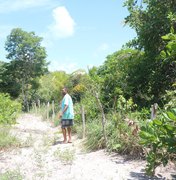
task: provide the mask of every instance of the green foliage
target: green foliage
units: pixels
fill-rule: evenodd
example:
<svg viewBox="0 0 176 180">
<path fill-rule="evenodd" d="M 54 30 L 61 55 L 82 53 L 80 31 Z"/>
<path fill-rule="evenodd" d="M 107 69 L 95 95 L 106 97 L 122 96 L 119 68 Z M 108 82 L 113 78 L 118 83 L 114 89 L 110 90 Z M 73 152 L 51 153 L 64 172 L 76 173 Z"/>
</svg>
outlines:
<svg viewBox="0 0 176 180">
<path fill-rule="evenodd" d="M 167 111 L 168 110 L 172 108 L 176 107 L 176 90 L 171 90 L 173 91 L 166 91 L 166 93 L 163 98 L 164 102 L 165 102 L 164 107 Z"/>
<path fill-rule="evenodd" d="M 146 82 L 145 80 L 147 76 L 147 72 L 143 70 L 145 66 L 147 66 L 142 63 L 143 54 L 136 50 L 127 49 L 123 49 L 123 50 L 118 51 L 107 57 L 107 59 L 101 67 L 97 69 L 97 76 L 99 77 L 99 81 L 101 85 L 101 97 L 106 108 L 112 108 L 116 109 L 116 106 L 118 99 L 121 95 L 127 99 L 131 97 L 134 101 L 136 103 L 140 104 L 144 104 L 144 100 L 145 93 L 144 95 L 145 90 L 144 86 Z M 135 85 L 138 84 L 137 86 Z"/>
<path fill-rule="evenodd" d="M 121 113 L 110 112 L 107 116 L 107 123 L 106 127 L 107 139 L 107 148 L 105 144 L 102 128 L 101 121 L 100 119 L 95 119 L 86 125 L 86 138 L 85 147 L 89 150 L 95 150 L 99 149 L 104 148 L 106 147 L 108 151 L 112 151 L 117 152 L 123 154 L 130 155 L 134 158 L 135 157 L 140 158 L 143 152 L 143 148 L 139 143 L 139 138 L 138 133 L 134 134 L 134 131 L 139 129 L 136 129 L 136 125 L 139 126 L 136 122 L 134 126 L 130 126 L 128 121 L 125 118 Z"/>
<path fill-rule="evenodd" d="M 100 122 L 102 121 L 98 119 L 94 119 L 91 123 L 87 123 L 86 128 L 86 139 L 85 146 L 87 150 L 91 151 L 103 148 L 105 147 L 105 143 L 103 135 L 102 126 Z"/>
<path fill-rule="evenodd" d="M 35 94 L 35 99 L 40 99 L 41 102 L 46 102 L 54 100 L 56 102 L 57 102 L 62 99 L 61 89 L 62 89 L 64 85 L 68 83 L 69 76 L 64 72 L 62 71 L 55 71 L 57 72 L 52 72 L 45 75 L 41 77 L 40 76 L 39 83 L 39 87 L 36 93 Z"/>
<path fill-rule="evenodd" d="M 6 93 L 10 94 L 11 97 L 16 98 L 18 97 L 20 93 L 20 89 L 21 87 L 19 83 L 14 77 L 13 73 L 14 71 L 14 69 L 11 65 L 10 67 L 10 63 L 2 62 L 0 62 L 0 92 L 5 93 Z"/>
<path fill-rule="evenodd" d="M 14 124 L 16 121 L 17 116 L 21 111 L 21 107 L 20 103 L 11 100 L 9 95 L 1 93 L 0 94 L 0 124 Z"/>
<path fill-rule="evenodd" d="M 138 131 L 139 126 L 137 122 L 133 125 L 129 125 L 130 121 L 132 122 L 136 122 L 133 120 L 128 119 L 130 118 L 124 118 L 120 113 L 116 113 L 112 112 L 108 114 L 107 132 L 108 138 L 108 150 L 110 151 L 114 151 L 119 153 L 124 154 L 130 155 L 134 157 L 140 157 L 143 151 L 142 147 L 143 146 L 139 145 L 139 138 L 137 133 Z M 136 131 L 135 133 L 133 132 Z"/>
<path fill-rule="evenodd" d="M 89 93 L 91 92 L 86 92 L 85 96 L 82 100 L 81 102 L 84 107 L 87 121 L 90 122 L 93 120 L 91 119 L 96 119 L 98 115 L 98 114 L 100 111 L 98 108 L 96 100 L 94 96 Z"/>
<path fill-rule="evenodd" d="M 34 89 L 35 85 L 34 87 L 35 78 L 39 76 L 44 74 L 47 70 L 47 64 L 45 59 L 46 57 L 46 53 L 45 48 L 41 46 L 41 44 L 42 38 L 36 36 L 34 32 L 30 32 L 30 33 L 26 32 L 19 28 L 17 28 L 12 30 L 10 34 L 7 38 L 7 40 L 5 44 L 5 49 L 8 53 L 6 57 L 12 61 L 9 64 L 13 70 L 11 74 L 13 75 L 13 80 L 17 81 L 20 85 L 22 93 L 23 104 L 25 109 L 27 111 L 28 101 L 29 96 L 28 98 L 29 90 L 33 87 Z"/>
<path fill-rule="evenodd" d="M 171 25 L 170 21 L 168 18 L 168 14 L 172 12 L 175 13 L 176 2 L 173 0 L 170 1 L 166 0 L 160 1 L 156 0 L 148 1 L 143 1 L 144 4 L 139 5 L 136 0 L 125 0 L 127 1 L 123 4 L 127 7 L 130 14 L 125 18 L 126 23 L 136 31 L 137 35 L 137 44 L 139 48 L 143 48 L 145 52 L 155 55 L 160 51 L 163 45 L 162 41 L 161 36 L 164 35 L 170 31 Z"/>
<path fill-rule="evenodd" d="M 3 180 L 23 180 L 24 176 L 23 178 L 23 174 L 22 176 L 19 170 L 11 170 L 13 171 L 9 170 L 8 171 L 4 172 L 6 173 L 0 174 L 0 179 Z"/>
<path fill-rule="evenodd" d="M 116 107 L 117 111 L 121 111 L 119 112 L 124 113 L 130 112 L 136 108 L 137 107 L 136 103 L 135 105 L 132 99 L 133 98 L 129 98 L 127 101 L 122 95 L 120 95 L 117 101 L 117 109 Z"/>
<path fill-rule="evenodd" d="M 175 145 L 176 139 L 176 108 L 171 111 L 164 112 L 160 118 L 155 119 L 147 124 L 141 128 L 140 135 L 141 141 L 139 142 L 147 148 L 149 148 L 149 152 L 147 154 L 147 163 L 146 172 L 150 175 L 154 175 L 156 167 L 160 165 L 160 164 L 167 165 L 168 161 L 171 160 L 176 160 L 176 149 Z"/>
<path fill-rule="evenodd" d="M 140 101 L 140 105 L 146 106 L 152 103 L 156 102 L 161 105 L 162 104 L 160 100 L 163 95 L 165 94 L 165 90 L 172 90 L 172 85 L 175 81 L 176 73 L 175 52 L 173 49 L 175 48 L 174 31 L 176 30 L 175 21 L 176 1 L 172 0 L 170 1 L 166 0 L 160 1 L 156 0 L 148 1 L 141 1 L 141 2 L 134 0 L 126 0 L 124 5 L 128 8 L 129 14 L 125 19 L 126 23 L 131 27 L 136 30 L 137 36 L 130 45 L 145 52 L 144 55 L 140 62 L 135 65 L 130 74 L 131 86 L 133 88 L 133 92 L 137 95 L 136 98 Z M 167 35 L 170 31 L 171 29 L 171 34 Z M 170 40 L 170 41 L 167 45 L 167 41 Z"/>
<path fill-rule="evenodd" d="M 81 104 L 79 103 L 75 103 L 74 106 L 74 115 L 75 123 L 77 124 L 81 124 L 82 123 L 81 112 Z"/>
<path fill-rule="evenodd" d="M 84 96 L 84 95 L 86 88 L 86 83 L 88 79 L 87 73 L 83 70 L 78 70 L 76 71 L 71 74 L 70 75 L 68 86 L 70 90 L 71 89 L 70 93 L 72 97 L 74 102 L 80 102 L 81 100 Z"/>
<path fill-rule="evenodd" d="M 1 124 L 0 129 L 0 150 L 8 148 L 13 147 L 19 146 L 20 144 L 17 138 L 15 137 L 10 134 L 10 127 L 6 126 L 2 126 Z"/>
</svg>

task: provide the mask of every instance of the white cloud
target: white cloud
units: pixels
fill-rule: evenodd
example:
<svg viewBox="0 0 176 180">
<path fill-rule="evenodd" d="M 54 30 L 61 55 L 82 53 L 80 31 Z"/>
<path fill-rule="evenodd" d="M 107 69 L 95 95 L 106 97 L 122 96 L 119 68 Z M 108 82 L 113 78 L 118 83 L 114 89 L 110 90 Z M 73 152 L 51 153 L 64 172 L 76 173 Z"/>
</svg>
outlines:
<svg viewBox="0 0 176 180">
<path fill-rule="evenodd" d="M 0 0 L 0 13 L 4 13 L 8 12 L 21 10 L 24 9 L 36 7 L 50 5 L 52 1 L 53 2 L 55 1 L 51 0 Z"/>
<path fill-rule="evenodd" d="M 58 69 L 58 71 L 62 70 L 60 71 L 65 71 L 67 73 L 71 73 L 77 70 L 78 68 L 77 63 L 69 61 L 66 59 L 67 60 L 63 60 L 63 62 L 55 60 L 53 62 L 52 60 L 48 68 L 50 72 L 51 71 L 57 71 Z"/>
<path fill-rule="evenodd" d="M 51 34 L 56 37 L 59 38 L 63 38 L 71 36 L 74 34 L 74 29 L 75 25 L 76 25 L 74 21 L 65 7 L 61 6 L 62 7 L 58 7 L 53 10 L 53 15 L 52 13 L 54 20 L 53 24 L 48 27 Z"/>
</svg>

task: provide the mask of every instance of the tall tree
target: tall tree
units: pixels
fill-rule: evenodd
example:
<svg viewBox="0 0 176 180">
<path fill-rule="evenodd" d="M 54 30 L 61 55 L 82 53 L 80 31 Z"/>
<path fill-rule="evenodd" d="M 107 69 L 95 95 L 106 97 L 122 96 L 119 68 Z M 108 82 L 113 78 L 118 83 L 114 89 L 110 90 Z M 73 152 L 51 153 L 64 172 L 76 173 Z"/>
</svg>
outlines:
<svg viewBox="0 0 176 180">
<path fill-rule="evenodd" d="M 28 95 L 29 89 L 31 85 L 35 78 L 39 76 L 44 74 L 47 70 L 47 68 L 46 57 L 47 57 L 45 48 L 41 46 L 41 44 L 42 38 L 37 36 L 36 36 L 34 32 L 26 32 L 19 28 L 14 28 L 11 32 L 9 36 L 7 36 L 7 40 L 5 44 L 5 48 L 8 53 L 6 57 L 12 61 L 10 63 L 14 70 L 14 76 L 21 85 L 22 97 L 23 101 L 24 109 L 27 110 L 28 104 Z"/>
<path fill-rule="evenodd" d="M 147 93 L 153 98 L 151 101 L 159 102 L 159 100 L 166 90 L 172 89 L 173 80 L 174 76 L 173 61 L 167 61 L 163 60 L 160 56 L 161 51 L 164 49 L 167 43 L 166 41 L 163 41 L 162 36 L 163 36 L 169 33 L 171 28 L 174 27 L 176 31 L 176 20 L 170 17 L 175 14 L 176 10 L 176 0 L 161 0 L 163 1 L 157 0 L 126 0 L 124 5 L 128 8 L 129 14 L 125 19 L 127 24 L 131 27 L 136 30 L 137 35 L 136 39 L 132 40 L 128 45 L 139 49 L 145 52 L 145 54 L 142 63 L 143 72 L 147 72 L 146 75 L 142 72 L 140 79 L 145 79 L 145 88 L 148 92 Z"/>
<path fill-rule="evenodd" d="M 176 11 L 176 1 L 174 0 L 161 0 L 163 1 L 157 0 L 125 0 L 127 1 L 123 4 L 127 7 L 130 14 L 125 18 L 125 22 L 136 31 L 137 35 L 137 40 L 132 42 L 137 42 L 131 45 L 136 45 L 147 53 L 154 55 L 156 55 L 163 49 L 164 43 L 160 37 L 170 32 L 171 24 L 170 19 L 169 21 L 168 14 L 171 13 L 175 13 Z"/>
</svg>

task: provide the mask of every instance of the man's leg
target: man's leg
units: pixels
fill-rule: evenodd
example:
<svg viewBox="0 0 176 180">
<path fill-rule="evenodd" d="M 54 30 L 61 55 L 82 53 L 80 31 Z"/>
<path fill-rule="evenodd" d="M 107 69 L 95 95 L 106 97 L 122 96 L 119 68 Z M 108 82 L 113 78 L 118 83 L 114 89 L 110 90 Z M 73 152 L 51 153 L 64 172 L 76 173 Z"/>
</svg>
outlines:
<svg viewBox="0 0 176 180">
<path fill-rule="evenodd" d="M 71 127 L 69 127 L 67 128 L 68 132 L 68 143 L 71 143 L 72 142 L 71 133 Z"/>
<path fill-rule="evenodd" d="M 66 129 L 67 128 L 62 128 L 63 138 L 64 138 L 63 143 L 66 143 L 67 142 Z"/>
</svg>

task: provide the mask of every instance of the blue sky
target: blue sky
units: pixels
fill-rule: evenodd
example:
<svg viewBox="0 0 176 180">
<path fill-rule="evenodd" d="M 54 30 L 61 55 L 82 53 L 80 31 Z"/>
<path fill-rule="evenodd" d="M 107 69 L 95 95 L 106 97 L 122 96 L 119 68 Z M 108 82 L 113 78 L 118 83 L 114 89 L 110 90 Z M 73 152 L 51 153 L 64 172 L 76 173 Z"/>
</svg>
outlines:
<svg viewBox="0 0 176 180">
<path fill-rule="evenodd" d="M 39 36 L 43 38 L 42 45 L 46 47 L 47 55 L 47 61 L 50 61 L 49 69 L 50 71 L 63 70 L 69 73 L 79 69 L 86 69 L 89 67 L 102 65 L 107 56 L 120 49 L 127 42 L 135 37 L 136 35 L 134 31 L 123 23 L 124 19 L 128 14 L 127 8 L 123 7 L 124 0 L 0 0 L 0 60 L 7 61 L 5 57 L 7 53 L 4 48 L 7 35 L 9 35 L 12 29 L 18 27 L 28 32 L 33 31 Z"/>
</svg>

